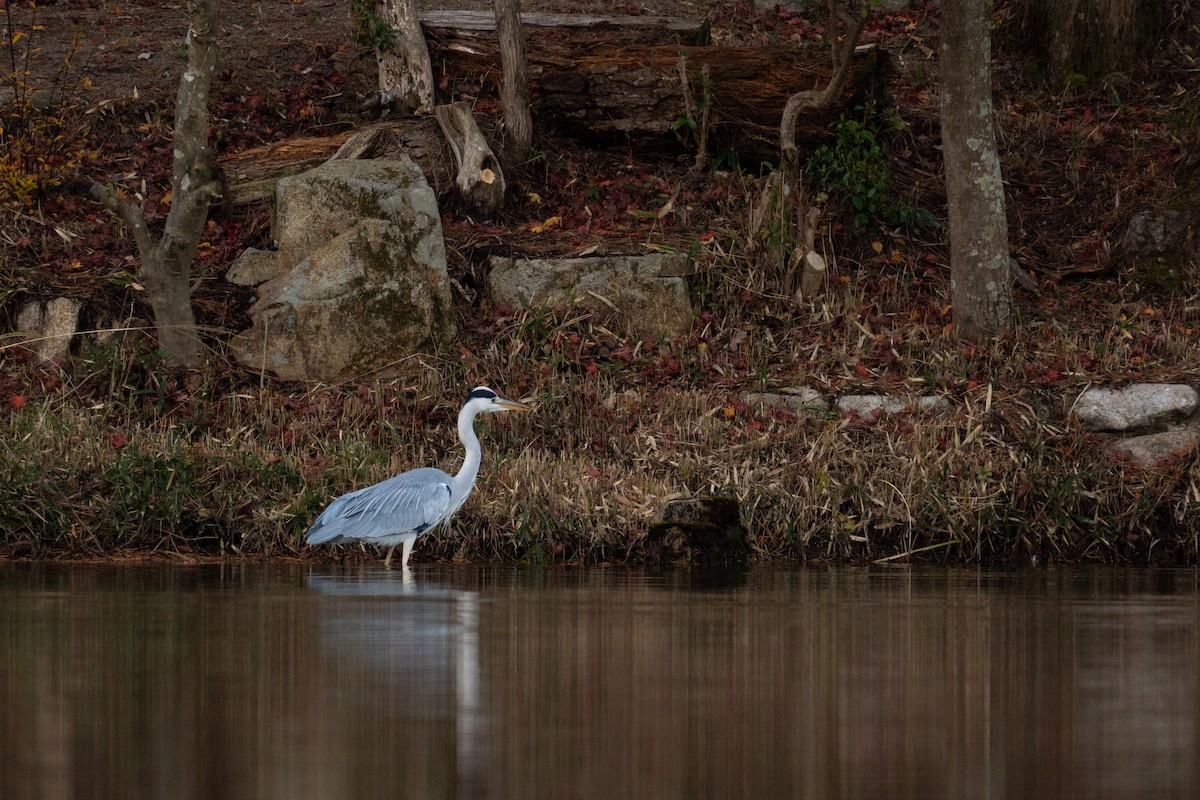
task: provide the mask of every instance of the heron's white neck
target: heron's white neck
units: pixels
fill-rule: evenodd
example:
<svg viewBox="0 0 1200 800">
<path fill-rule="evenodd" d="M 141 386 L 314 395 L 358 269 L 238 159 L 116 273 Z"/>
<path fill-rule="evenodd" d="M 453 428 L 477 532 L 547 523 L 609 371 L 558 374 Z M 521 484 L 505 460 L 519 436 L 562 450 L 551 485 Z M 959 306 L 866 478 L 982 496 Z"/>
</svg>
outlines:
<svg viewBox="0 0 1200 800">
<path fill-rule="evenodd" d="M 455 485 L 453 494 L 464 499 L 476 479 L 481 463 L 481 448 L 479 440 L 474 430 L 473 425 L 477 410 L 468 404 L 462 408 L 458 417 L 457 426 L 459 437 L 465 449 L 465 459 L 460 469 L 453 479 Z"/>
</svg>

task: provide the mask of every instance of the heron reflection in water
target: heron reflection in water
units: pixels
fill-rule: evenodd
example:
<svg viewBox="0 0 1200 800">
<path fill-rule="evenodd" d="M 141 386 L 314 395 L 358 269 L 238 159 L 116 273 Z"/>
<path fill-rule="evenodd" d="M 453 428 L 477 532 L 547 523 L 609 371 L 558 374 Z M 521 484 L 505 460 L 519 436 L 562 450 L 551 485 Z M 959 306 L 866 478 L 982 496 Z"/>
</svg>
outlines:
<svg viewBox="0 0 1200 800">
<path fill-rule="evenodd" d="M 307 545 L 361 541 L 388 548 L 384 564 L 389 567 L 396 546 L 402 546 L 402 567 L 407 568 L 410 553 L 417 537 L 439 525 L 448 525 L 450 518 L 464 503 L 475 483 L 481 461 L 481 446 L 473 427 L 475 417 L 481 413 L 533 410 L 524 404 L 504 399 L 491 389 L 481 386 L 473 389 L 458 415 L 457 430 L 466 453 L 462 467 L 454 477 L 436 468 L 420 468 L 403 473 L 371 486 L 343 495 L 332 502 L 316 520 L 305 537 Z"/>
</svg>

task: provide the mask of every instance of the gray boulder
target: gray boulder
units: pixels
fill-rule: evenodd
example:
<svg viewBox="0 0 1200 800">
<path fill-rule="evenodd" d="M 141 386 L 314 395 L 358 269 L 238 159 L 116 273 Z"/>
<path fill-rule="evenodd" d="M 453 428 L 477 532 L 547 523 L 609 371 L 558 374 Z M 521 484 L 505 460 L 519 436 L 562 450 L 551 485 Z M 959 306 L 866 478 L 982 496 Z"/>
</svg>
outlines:
<svg viewBox="0 0 1200 800">
<path fill-rule="evenodd" d="M 1184 384 L 1159 384 L 1141 383 L 1120 389 L 1092 388 L 1083 392 L 1075 406 L 1075 415 L 1084 427 L 1098 431 L 1120 431 L 1164 425 L 1189 416 L 1196 411 L 1198 400 L 1196 389 Z"/>
<path fill-rule="evenodd" d="M 1129 264 L 1147 287 L 1164 294 L 1179 295 L 1188 291 L 1187 276 L 1200 251 L 1200 238 L 1196 234 L 1196 213 L 1194 209 L 1148 208 L 1133 214 L 1118 250 L 1118 256 Z"/>
<path fill-rule="evenodd" d="M 397 161 L 339 160 L 279 181 L 276 191 L 275 252 L 249 249 L 228 269 L 228 281 L 257 287 L 257 301 L 249 311 L 254 326 L 231 339 L 231 350 L 243 364 L 272 372 L 283 379 L 332 381 L 385 373 L 405 355 L 432 350 L 455 337 L 456 327 L 436 197 L 416 165 L 407 158 Z"/>
<path fill-rule="evenodd" d="M 1144 468 L 1149 469 L 1169 464 L 1192 453 L 1200 442 L 1200 423 L 1194 422 L 1179 428 L 1162 432 L 1120 439 L 1110 445 L 1111 452 L 1130 459 Z"/>
<path fill-rule="evenodd" d="M 583 308 L 607 324 L 614 325 L 636 335 L 672 337 L 690 332 L 693 315 L 686 282 L 687 262 L 686 256 L 674 254 L 654 254 L 643 256 L 613 256 L 578 258 L 522 260 L 493 256 L 489 279 L 494 301 L 520 308 Z"/>
</svg>

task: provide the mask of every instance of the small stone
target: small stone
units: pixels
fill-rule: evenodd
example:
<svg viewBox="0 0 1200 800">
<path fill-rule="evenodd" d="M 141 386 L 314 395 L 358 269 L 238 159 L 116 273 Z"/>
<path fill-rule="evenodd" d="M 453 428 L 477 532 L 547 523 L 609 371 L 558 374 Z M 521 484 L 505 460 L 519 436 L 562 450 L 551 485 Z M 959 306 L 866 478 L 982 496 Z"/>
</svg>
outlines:
<svg viewBox="0 0 1200 800">
<path fill-rule="evenodd" d="M 781 408 L 797 415 L 825 414 L 829 409 L 829 400 L 817 390 L 807 387 L 795 387 L 772 393 L 746 392 L 741 395 L 743 401 L 749 406 L 757 406 L 763 408 Z"/>
<path fill-rule="evenodd" d="M 1145 383 L 1128 386 L 1122 389 L 1094 388 L 1086 390 L 1080 397 L 1074 409 L 1076 416 L 1084 427 L 1098 431 L 1120 431 L 1164 425 L 1172 421 L 1190 416 L 1197 410 L 1198 398 L 1196 390 L 1185 384 L 1156 384 Z"/>
<path fill-rule="evenodd" d="M 1144 468 L 1153 468 L 1186 456 L 1194 450 L 1200 442 L 1200 425 L 1194 425 L 1164 432 L 1121 439 L 1112 443 L 1110 447 L 1112 452 L 1129 458 Z"/>
<path fill-rule="evenodd" d="M 890 395 L 845 395 L 835 401 L 836 408 L 843 414 L 852 412 L 863 418 L 881 414 L 894 414 L 909 411 L 933 411 L 948 408 L 949 404 L 944 396 L 914 396 L 906 397 Z"/>
<path fill-rule="evenodd" d="M 71 342 L 77 331 L 79 314 L 82 306 L 79 301 L 68 298 L 56 298 L 48 301 L 27 303 L 20 311 L 17 318 L 17 330 L 20 335 L 19 341 L 27 343 L 38 360 L 43 363 L 60 362 L 68 356 Z"/>
</svg>

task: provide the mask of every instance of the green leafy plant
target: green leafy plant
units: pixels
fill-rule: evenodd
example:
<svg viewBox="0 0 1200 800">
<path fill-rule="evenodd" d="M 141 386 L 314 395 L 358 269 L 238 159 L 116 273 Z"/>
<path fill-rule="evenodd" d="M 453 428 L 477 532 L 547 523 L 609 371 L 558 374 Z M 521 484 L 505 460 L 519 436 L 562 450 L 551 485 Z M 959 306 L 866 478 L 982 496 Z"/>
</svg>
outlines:
<svg viewBox="0 0 1200 800">
<path fill-rule="evenodd" d="M 877 112 L 872 104 L 863 108 L 861 120 L 849 119 L 843 114 L 834 125 L 835 142 L 819 147 L 808 160 L 807 173 L 817 184 L 821 191 L 839 201 L 853 216 L 855 227 L 864 227 L 872 221 L 909 228 L 938 227 L 938 221 L 929 211 L 917 207 L 910 199 L 897 196 L 892 189 L 892 173 L 883 150 L 887 138 L 904 128 L 904 123 L 893 111 Z"/>
<path fill-rule="evenodd" d="M 395 45 L 395 33 L 389 24 L 375 11 L 375 0 L 351 0 L 351 18 L 354 40 L 359 44 L 372 46 L 381 52 L 389 52 Z"/>
</svg>

